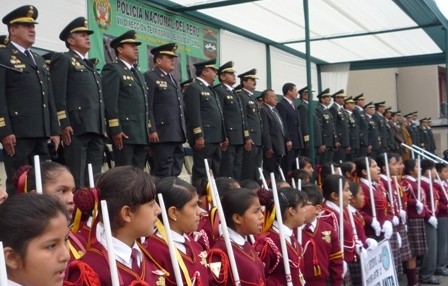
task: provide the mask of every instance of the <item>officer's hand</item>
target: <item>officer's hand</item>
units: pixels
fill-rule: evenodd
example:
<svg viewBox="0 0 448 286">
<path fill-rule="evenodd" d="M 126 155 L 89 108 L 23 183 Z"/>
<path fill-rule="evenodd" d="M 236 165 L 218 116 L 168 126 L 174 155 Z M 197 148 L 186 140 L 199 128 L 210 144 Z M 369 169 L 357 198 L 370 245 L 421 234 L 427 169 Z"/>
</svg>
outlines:
<svg viewBox="0 0 448 286">
<path fill-rule="evenodd" d="M 60 143 L 61 139 L 59 135 L 54 135 L 56 136 L 50 136 L 50 140 L 54 146 L 54 151 L 56 152 L 58 150 Z"/>
<path fill-rule="evenodd" d="M 371 153 L 372 149 L 372 147 L 370 144 L 367 148 L 367 153 Z"/>
<path fill-rule="evenodd" d="M 350 146 L 346 148 L 346 153 L 349 154 L 350 154 L 352 149 L 351 150 L 351 146 Z"/>
<path fill-rule="evenodd" d="M 159 141 L 158 133 L 156 132 L 151 133 L 149 135 L 149 139 L 151 143 L 158 143 Z"/>
<path fill-rule="evenodd" d="M 1 142 L 6 152 L 9 156 L 14 156 L 15 154 L 15 152 L 16 138 L 14 134 L 10 134 L 1 138 Z"/>
<path fill-rule="evenodd" d="M 195 140 L 195 145 L 194 147 L 196 151 L 200 151 L 205 148 L 205 141 L 203 137 L 200 137 Z"/>
<path fill-rule="evenodd" d="M 123 138 L 126 139 L 129 137 L 123 132 L 121 132 L 114 135 L 113 134 L 113 139 L 115 147 L 119 150 L 121 150 L 123 147 Z"/>
<path fill-rule="evenodd" d="M 324 153 L 326 149 L 325 145 L 321 145 L 319 148 L 319 153 Z"/>
<path fill-rule="evenodd" d="M 254 143 L 252 139 L 248 139 L 248 141 L 247 139 L 244 145 L 244 149 L 249 152 L 250 150 L 251 152 L 252 146 Z"/>
<path fill-rule="evenodd" d="M 288 141 L 287 143 L 286 141 L 286 147 L 287 151 L 288 151 L 292 150 L 293 144 L 292 146 L 292 141 Z"/>
<path fill-rule="evenodd" d="M 220 145 L 222 151 L 226 151 L 228 147 L 228 142 L 229 142 L 227 138 L 226 137 L 225 141 L 221 142 Z"/>
<path fill-rule="evenodd" d="M 338 142 L 335 143 L 335 148 L 337 149 L 342 145 Z"/>
<path fill-rule="evenodd" d="M 71 144 L 71 137 L 74 133 L 72 128 L 70 127 L 72 126 L 67 126 L 62 129 L 62 140 L 66 146 Z"/>
<path fill-rule="evenodd" d="M 0 185 L 0 204 L 2 203 L 8 198 L 8 194 L 3 186 Z"/>
<path fill-rule="evenodd" d="M 272 148 L 268 148 L 270 149 L 267 149 L 264 151 L 266 159 L 267 158 L 271 158 L 274 153 L 273 149 Z"/>
</svg>

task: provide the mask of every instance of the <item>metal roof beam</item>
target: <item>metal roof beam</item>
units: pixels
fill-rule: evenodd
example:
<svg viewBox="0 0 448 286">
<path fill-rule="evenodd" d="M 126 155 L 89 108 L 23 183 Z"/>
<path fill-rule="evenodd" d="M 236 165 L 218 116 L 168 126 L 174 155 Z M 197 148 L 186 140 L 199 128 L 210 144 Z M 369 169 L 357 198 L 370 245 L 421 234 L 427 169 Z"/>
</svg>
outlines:
<svg viewBox="0 0 448 286">
<path fill-rule="evenodd" d="M 349 62 L 351 71 L 356 70 L 380 69 L 389 68 L 406 67 L 415 66 L 432 65 L 445 64 L 445 53 L 439 53 L 437 54 L 421 55 L 404 57 L 386 58 L 370 60 Z"/>
<path fill-rule="evenodd" d="M 356 37 L 373 35 L 389 33 L 405 31 L 419 29 L 441 26 L 441 24 L 439 23 L 434 23 L 432 24 L 425 25 L 419 26 L 407 27 L 392 29 L 377 31 L 368 32 L 360 33 L 345 34 L 343 35 L 331 36 L 318 38 L 314 38 L 310 39 L 310 42 L 314 41 L 335 40 L 333 39 L 351 38 Z M 289 41 L 281 42 L 281 44 L 287 44 L 302 43 L 307 41 L 305 40 L 292 40 L 294 41 Z"/>
<path fill-rule="evenodd" d="M 172 7 L 172 10 L 176 12 L 195 11 L 203 9 L 215 8 L 246 3 L 259 1 L 261 0 L 227 0 L 223 1 L 218 1 L 201 4 L 190 6 L 184 6 L 180 5 L 178 6 Z"/>
</svg>

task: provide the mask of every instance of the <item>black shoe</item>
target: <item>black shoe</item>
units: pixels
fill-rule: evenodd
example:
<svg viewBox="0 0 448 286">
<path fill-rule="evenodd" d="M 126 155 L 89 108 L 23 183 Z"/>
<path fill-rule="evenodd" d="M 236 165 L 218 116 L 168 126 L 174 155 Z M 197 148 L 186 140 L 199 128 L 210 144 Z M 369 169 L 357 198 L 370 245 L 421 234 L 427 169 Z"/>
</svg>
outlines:
<svg viewBox="0 0 448 286">
<path fill-rule="evenodd" d="M 426 280 L 419 279 L 419 282 L 423 284 L 436 285 L 440 285 L 440 283 L 441 283 L 439 279 L 435 277 L 431 277 L 430 279 Z"/>
<path fill-rule="evenodd" d="M 442 276 L 448 276 L 448 269 L 444 268 L 439 268 L 441 269 L 438 269 L 435 271 L 435 275 Z"/>
</svg>

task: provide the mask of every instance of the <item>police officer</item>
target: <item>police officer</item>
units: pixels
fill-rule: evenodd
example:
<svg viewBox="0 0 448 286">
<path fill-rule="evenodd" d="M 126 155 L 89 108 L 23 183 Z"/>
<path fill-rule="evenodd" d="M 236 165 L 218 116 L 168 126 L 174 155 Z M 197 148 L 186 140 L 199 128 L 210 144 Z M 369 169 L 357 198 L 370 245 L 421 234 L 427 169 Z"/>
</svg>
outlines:
<svg viewBox="0 0 448 286">
<path fill-rule="evenodd" d="M 6 184 L 8 195 L 17 193 L 12 180 L 17 169 L 23 165 L 33 163 L 32 155 L 40 155 L 42 161 L 50 158 L 47 143 L 49 137 L 57 150 L 60 141 L 57 117 L 52 90 L 50 84 L 48 71 L 43 58 L 30 50 L 35 41 L 35 27 L 38 11 L 33 5 L 25 5 L 14 10 L 3 17 L 2 22 L 7 25 L 9 36 L 9 41 L 4 48 L 0 48 L 0 72 L 0 137 L 3 148 L 4 161 L 7 178 Z"/>
<path fill-rule="evenodd" d="M 367 155 L 371 157 L 372 158 L 377 158 L 377 155 L 380 154 L 379 151 L 381 147 L 381 138 L 380 136 L 378 127 L 376 122 L 373 117 L 375 113 L 375 104 L 372 102 L 368 102 L 364 107 L 367 119 L 369 124 L 368 131 L 368 137 L 369 141 L 367 149 Z"/>
<path fill-rule="evenodd" d="M 418 126 L 416 125 L 415 120 L 417 119 L 418 115 L 417 110 L 406 115 L 405 116 L 405 117 L 408 122 L 407 129 L 412 139 L 412 143 L 417 146 L 420 146 L 420 142 Z"/>
<path fill-rule="evenodd" d="M 225 132 L 224 120 L 220 103 L 218 97 L 212 88 L 212 85 L 216 77 L 217 69 L 215 66 L 216 59 L 207 61 L 194 64 L 196 71 L 196 78 L 194 82 L 187 86 L 185 93 L 185 113 L 187 128 L 187 136 L 189 144 L 193 150 L 192 182 L 205 178 L 206 174 L 204 159 L 208 159 L 210 168 L 213 170 L 214 174 L 218 174 L 220 168 L 221 158 L 221 150 L 226 151 L 228 143 Z"/>
<path fill-rule="evenodd" d="M 387 127 L 386 125 L 387 121 L 385 117 L 384 116 L 386 105 L 385 106 L 385 101 L 380 101 L 382 102 L 378 102 L 374 103 L 375 108 L 375 112 L 373 116 L 373 120 L 374 120 L 378 129 L 379 134 L 380 138 L 380 147 L 378 151 L 379 153 L 377 154 L 380 154 L 387 151 L 388 149 L 388 142 Z"/>
<path fill-rule="evenodd" d="M 243 155 L 243 145 L 250 140 L 248 131 L 246 125 L 245 118 L 241 102 L 240 97 L 232 87 L 236 82 L 236 77 L 234 68 L 234 63 L 230 61 L 221 66 L 218 70 L 218 75 L 220 82 L 218 86 L 214 88 L 219 97 L 221 106 L 223 111 L 226 133 L 229 143 L 227 150 L 222 152 L 222 159 L 219 176 L 232 177 L 237 180 L 241 179 Z"/>
<path fill-rule="evenodd" d="M 2 48 L 6 47 L 6 46 L 8 43 L 9 39 L 7 35 L 0 35 L 0 48 Z"/>
<path fill-rule="evenodd" d="M 259 176 L 258 168 L 261 166 L 263 152 L 262 147 L 263 144 L 262 139 L 262 120 L 260 114 L 260 110 L 259 101 L 255 98 L 254 93 L 257 81 L 256 69 L 252 69 L 239 75 L 241 87 L 239 94 L 246 119 L 245 120 L 249 133 L 249 141 L 246 141 L 243 153 L 243 163 L 242 180 L 247 179 L 258 180 Z"/>
<path fill-rule="evenodd" d="M 83 17 L 78 17 L 69 23 L 61 32 L 59 36 L 60 40 L 64 41 L 69 51 L 57 54 L 51 59 L 50 70 L 58 115 L 59 122 L 62 129 L 62 138 L 64 145 L 65 159 L 74 177 L 76 186 L 81 187 L 88 183 L 87 163 L 91 163 L 94 174 L 100 173 L 103 161 L 105 127 L 105 118 L 101 79 L 95 68 L 85 56 L 90 49 L 90 35 L 94 32 L 87 28 L 87 20 Z"/>
<path fill-rule="evenodd" d="M 352 96 L 345 99 L 345 109 L 347 120 L 349 130 L 350 146 L 350 150 L 347 154 L 346 160 L 355 161 L 353 160 L 359 157 L 360 143 L 360 129 L 354 115 L 355 107 L 355 101 Z"/>
<path fill-rule="evenodd" d="M 136 33 L 133 29 L 119 36 L 111 41 L 110 46 L 115 52 L 117 59 L 115 62 L 106 64 L 103 68 L 102 73 L 102 85 L 105 103 L 105 113 L 108 124 L 108 131 L 113 143 L 114 162 L 116 166 L 131 165 L 143 169 L 145 164 L 146 147 L 149 143 L 149 137 L 148 128 L 150 124 L 148 115 L 147 88 L 142 73 L 134 65 L 138 59 L 138 46 L 141 42 L 136 41 Z"/>
<path fill-rule="evenodd" d="M 336 163 L 340 163 L 345 160 L 346 154 L 351 152 L 349 129 L 348 120 L 344 109 L 345 93 L 343 88 L 332 95 L 334 101 L 333 105 L 329 109 L 332 115 L 334 121 L 336 137 L 337 138 L 336 149 L 334 155 L 334 160 Z"/>
<path fill-rule="evenodd" d="M 322 165 L 329 162 L 333 162 L 333 151 L 337 140 L 334 126 L 333 117 L 329 109 L 331 101 L 331 96 L 329 87 L 317 95 L 319 100 L 319 104 L 315 111 L 320 123 L 322 138 L 322 144 L 317 151 L 316 158 L 319 158 L 319 163 Z"/>
<path fill-rule="evenodd" d="M 181 173 L 184 162 L 184 150 L 182 145 L 186 140 L 186 133 L 183 96 L 179 85 L 173 77 L 171 73 L 175 70 L 177 57 L 176 53 L 177 45 L 174 43 L 169 43 L 153 48 L 151 51 L 155 67 L 154 69 L 145 73 L 145 79 L 148 86 L 149 108 L 149 113 L 151 124 L 149 131 L 150 133 L 151 149 L 154 162 L 154 167 L 153 174 L 160 177 L 173 176 L 177 176 Z"/>
<path fill-rule="evenodd" d="M 369 126 L 369 121 L 366 116 L 364 109 L 364 104 L 365 100 L 363 92 L 353 98 L 355 102 L 355 108 L 353 111 L 354 118 L 359 128 L 360 144 L 359 155 L 354 157 L 354 158 L 363 156 L 367 156 L 367 148 L 369 144 L 368 132 Z"/>
</svg>

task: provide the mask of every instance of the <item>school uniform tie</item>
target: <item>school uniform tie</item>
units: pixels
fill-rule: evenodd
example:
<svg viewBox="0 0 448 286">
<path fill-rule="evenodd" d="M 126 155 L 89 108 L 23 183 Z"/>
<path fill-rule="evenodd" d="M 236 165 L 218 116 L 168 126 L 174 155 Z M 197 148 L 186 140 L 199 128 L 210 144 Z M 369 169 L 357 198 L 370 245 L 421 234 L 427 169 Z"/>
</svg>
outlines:
<svg viewBox="0 0 448 286">
<path fill-rule="evenodd" d="M 137 249 L 133 248 L 131 254 L 131 262 L 132 266 L 131 268 L 135 273 L 139 274 L 140 272 L 140 267 L 138 263 L 138 255 L 139 251 Z"/>
</svg>

